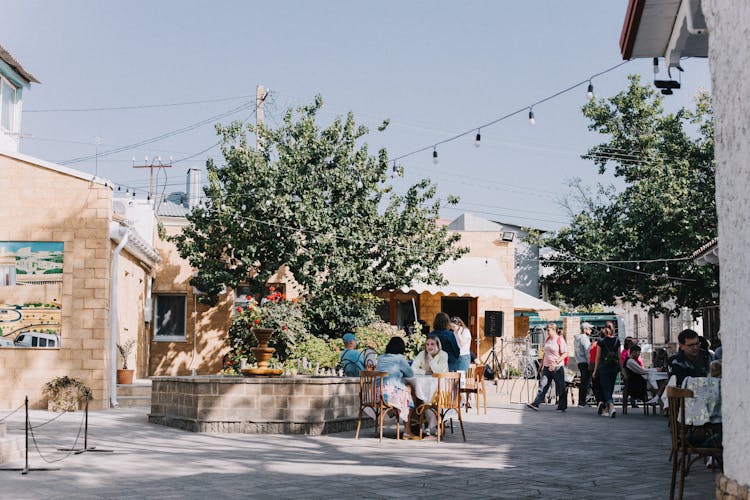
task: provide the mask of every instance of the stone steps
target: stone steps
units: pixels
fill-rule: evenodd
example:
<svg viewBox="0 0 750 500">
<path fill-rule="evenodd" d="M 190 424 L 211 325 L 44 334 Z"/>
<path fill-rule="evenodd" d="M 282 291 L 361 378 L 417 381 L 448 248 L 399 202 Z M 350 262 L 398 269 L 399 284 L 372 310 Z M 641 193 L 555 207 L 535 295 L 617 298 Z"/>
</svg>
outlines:
<svg viewBox="0 0 750 500">
<path fill-rule="evenodd" d="M 138 381 L 133 384 L 118 384 L 117 389 L 117 399 L 120 407 L 150 407 L 151 403 L 151 385 L 150 381 Z"/>
</svg>

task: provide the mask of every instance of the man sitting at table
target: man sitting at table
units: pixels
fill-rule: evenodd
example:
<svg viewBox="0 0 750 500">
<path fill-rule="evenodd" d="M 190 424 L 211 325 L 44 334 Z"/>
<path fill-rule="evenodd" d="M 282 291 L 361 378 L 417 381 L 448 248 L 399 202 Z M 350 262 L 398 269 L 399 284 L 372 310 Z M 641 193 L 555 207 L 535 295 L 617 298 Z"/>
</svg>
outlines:
<svg viewBox="0 0 750 500">
<path fill-rule="evenodd" d="M 356 349 L 357 345 L 357 337 L 352 333 L 345 333 L 342 338 L 345 348 L 340 357 L 340 364 L 345 377 L 358 377 L 360 371 L 365 369 L 365 360 L 363 355 L 360 351 Z"/>
<path fill-rule="evenodd" d="M 673 357 L 670 363 L 669 368 L 671 374 L 676 376 L 677 387 L 681 387 L 685 377 L 707 377 L 709 368 L 709 356 L 708 352 L 700 350 L 699 333 L 689 329 L 685 329 L 678 335 L 679 347 L 679 351 L 677 355 Z"/>
<path fill-rule="evenodd" d="M 431 375 L 434 373 L 443 373 L 448 372 L 448 356 L 446 352 L 442 350 L 440 340 L 435 336 L 429 336 L 425 343 L 424 349 L 419 352 L 412 363 L 412 368 L 415 375 Z"/>
<path fill-rule="evenodd" d="M 644 368 L 638 363 L 638 359 L 641 353 L 641 347 L 637 345 L 632 345 L 629 350 L 629 355 L 623 367 L 626 372 L 628 393 L 631 401 L 631 405 L 635 408 L 635 401 L 638 400 L 646 401 L 647 381 L 649 381 L 649 374 L 657 370 L 653 368 Z M 651 385 L 649 388 L 655 392 L 658 388 Z"/>
</svg>

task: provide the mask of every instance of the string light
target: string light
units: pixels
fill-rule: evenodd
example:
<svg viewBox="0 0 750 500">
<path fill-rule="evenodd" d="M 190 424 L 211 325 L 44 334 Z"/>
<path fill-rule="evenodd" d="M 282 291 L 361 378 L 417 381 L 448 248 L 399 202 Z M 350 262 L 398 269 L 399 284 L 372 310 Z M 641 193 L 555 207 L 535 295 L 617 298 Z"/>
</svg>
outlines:
<svg viewBox="0 0 750 500">
<path fill-rule="evenodd" d="M 640 265 L 638 262 L 636 265 L 636 269 L 635 267 L 636 270 L 640 270 Z"/>
<path fill-rule="evenodd" d="M 535 118 L 533 110 L 533 108 L 529 108 L 529 111 L 528 116 L 530 125 L 535 125 Z"/>
<path fill-rule="evenodd" d="M 436 148 L 437 147 L 433 147 L 433 153 L 432 155 L 434 164 L 438 164 L 439 160 L 438 159 L 438 154 Z"/>
<path fill-rule="evenodd" d="M 474 146 L 478 148 L 481 144 L 481 136 L 480 129 L 477 129 L 477 133 L 475 137 L 475 139 Z"/>
<path fill-rule="evenodd" d="M 610 272 L 610 268 L 608 265 L 606 268 L 606 272 Z"/>
<path fill-rule="evenodd" d="M 594 99 L 594 88 L 592 83 L 589 79 L 589 83 L 587 89 L 587 99 L 590 101 Z"/>
<path fill-rule="evenodd" d="M 593 78 L 609 73 L 630 62 L 631 61 L 624 61 L 597 73 L 590 75 L 588 78 L 536 101 L 530 104 L 522 107 L 481 125 L 473 127 L 467 130 L 437 142 L 432 145 L 423 147 L 401 155 L 397 156 L 391 159 L 397 161 L 426 151 L 439 145 L 454 141 L 465 136 L 478 132 L 478 130 L 493 125 L 522 113 L 528 110 L 530 121 L 533 116 L 532 108 L 536 105 L 544 103 L 576 89 L 581 86 L 591 82 Z"/>
</svg>

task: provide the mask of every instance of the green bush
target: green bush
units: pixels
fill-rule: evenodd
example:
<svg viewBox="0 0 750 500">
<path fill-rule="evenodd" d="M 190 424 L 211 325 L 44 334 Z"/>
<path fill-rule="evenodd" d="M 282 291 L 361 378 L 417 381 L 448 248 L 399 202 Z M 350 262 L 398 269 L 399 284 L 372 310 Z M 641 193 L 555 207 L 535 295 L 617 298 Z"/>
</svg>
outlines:
<svg viewBox="0 0 750 500">
<path fill-rule="evenodd" d="M 322 369 L 334 369 L 338 364 L 341 349 L 332 342 L 311 335 L 306 339 L 296 344 L 295 348 L 284 364 L 287 369 L 296 368 L 303 358 L 306 358 L 309 365 L 313 367 L 317 365 Z"/>
</svg>

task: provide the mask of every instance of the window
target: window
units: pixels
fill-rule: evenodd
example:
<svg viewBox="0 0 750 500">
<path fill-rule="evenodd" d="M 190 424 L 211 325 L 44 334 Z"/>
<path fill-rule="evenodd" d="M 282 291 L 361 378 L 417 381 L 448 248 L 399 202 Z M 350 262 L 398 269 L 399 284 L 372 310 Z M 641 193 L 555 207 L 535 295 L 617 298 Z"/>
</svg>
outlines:
<svg viewBox="0 0 750 500">
<path fill-rule="evenodd" d="M 186 296 L 182 295 L 156 295 L 155 300 L 154 323 L 154 340 L 173 341 L 182 341 L 186 340 Z"/>
<path fill-rule="evenodd" d="M 639 339 L 639 319 L 638 314 L 634 314 L 633 317 L 633 336 L 636 340 Z"/>
<path fill-rule="evenodd" d="M 4 80 L 0 80 L 0 127 L 9 131 L 14 131 L 16 99 L 16 89 Z"/>
<path fill-rule="evenodd" d="M 648 343 L 653 345 L 654 341 L 654 317 L 653 315 L 649 313 L 648 318 L 648 322 L 647 326 L 648 328 Z"/>
<path fill-rule="evenodd" d="M 671 318 L 669 314 L 665 314 L 664 317 L 663 321 L 664 329 L 664 341 L 665 343 L 669 343 L 672 341 L 671 336 Z"/>
</svg>

